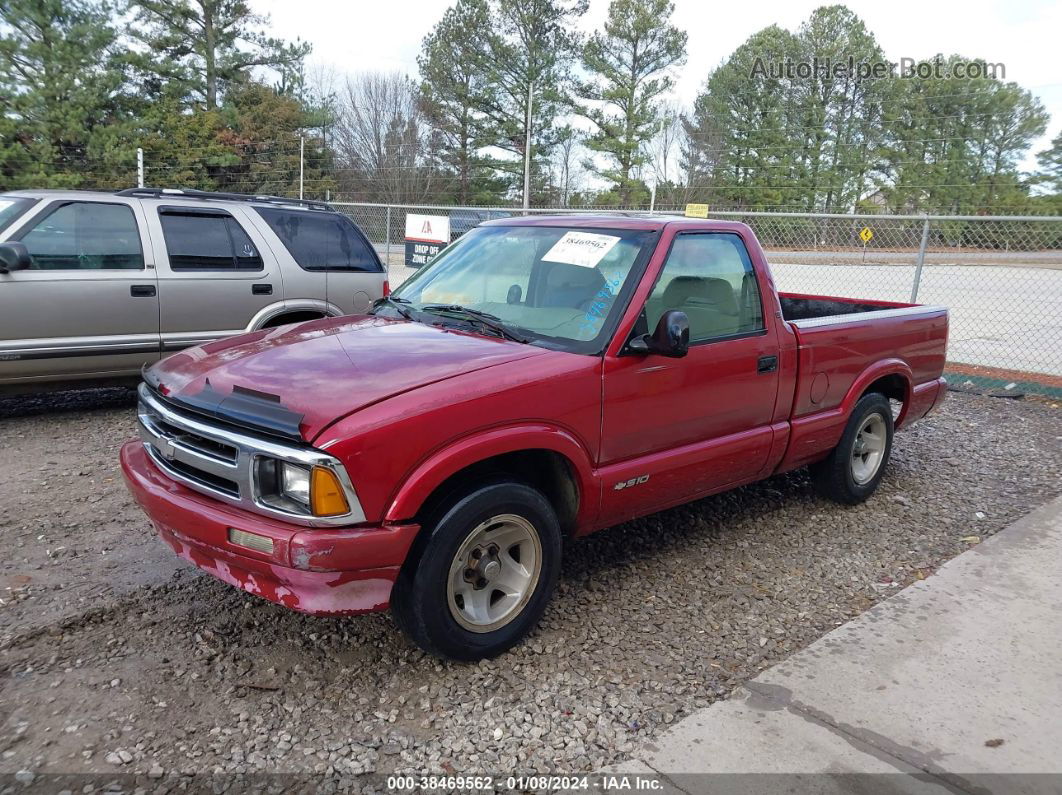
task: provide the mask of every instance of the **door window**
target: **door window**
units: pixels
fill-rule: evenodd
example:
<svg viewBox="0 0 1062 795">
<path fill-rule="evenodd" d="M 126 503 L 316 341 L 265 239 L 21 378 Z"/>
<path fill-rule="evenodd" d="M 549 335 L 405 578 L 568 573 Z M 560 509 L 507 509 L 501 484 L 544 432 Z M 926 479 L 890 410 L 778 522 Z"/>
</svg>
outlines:
<svg viewBox="0 0 1062 795">
<path fill-rule="evenodd" d="M 178 271 L 208 271 L 261 270 L 264 266 L 259 252 L 235 218 L 226 212 L 218 210 L 188 210 L 172 208 L 160 208 L 159 215 L 164 235 L 171 269 Z"/>
<path fill-rule="evenodd" d="M 675 239 L 653 291 L 647 301 L 645 309 L 648 330 L 653 330 L 663 313 L 670 310 L 682 310 L 689 318 L 691 343 L 760 332 L 765 329 L 759 288 L 747 250 L 739 236 L 731 233 L 680 234 Z"/>
<path fill-rule="evenodd" d="M 0 232 L 9 226 L 36 203 L 37 199 L 0 195 Z"/>
<path fill-rule="evenodd" d="M 68 202 L 57 205 L 19 238 L 29 251 L 34 269 L 59 270 L 140 270 L 145 266 L 137 224 L 131 208 L 124 204 L 89 202 Z"/>
<path fill-rule="evenodd" d="M 287 210 L 275 208 L 254 207 L 257 213 L 261 216 L 280 239 L 298 265 L 307 270 L 346 270 L 379 272 L 383 269 L 378 258 L 365 239 L 349 219 L 337 213 L 329 213 Z"/>
</svg>

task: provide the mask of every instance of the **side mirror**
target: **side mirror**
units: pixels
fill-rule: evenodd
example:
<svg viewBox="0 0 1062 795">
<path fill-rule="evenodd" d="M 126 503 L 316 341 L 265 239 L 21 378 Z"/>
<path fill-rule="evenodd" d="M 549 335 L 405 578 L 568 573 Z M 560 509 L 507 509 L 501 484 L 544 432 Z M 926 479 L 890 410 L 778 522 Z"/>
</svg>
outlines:
<svg viewBox="0 0 1062 795">
<path fill-rule="evenodd" d="M 6 243 L 0 243 L 0 273 L 6 274 L 12 271 L 23 270 L 30 268 L 33 264 L 28 250 L 24 244 L 20 242 L 8 242 Z"/>
<path fill-rule="evenodd" d="M 632 353 L 655 354 L 673 358 L 681 358 L 688 353 L 690 333 L 688 315 L 680 310 L 670 310 L 661 315 L 654 332 L 631 339 L 627 347 Z"/>
</svg>

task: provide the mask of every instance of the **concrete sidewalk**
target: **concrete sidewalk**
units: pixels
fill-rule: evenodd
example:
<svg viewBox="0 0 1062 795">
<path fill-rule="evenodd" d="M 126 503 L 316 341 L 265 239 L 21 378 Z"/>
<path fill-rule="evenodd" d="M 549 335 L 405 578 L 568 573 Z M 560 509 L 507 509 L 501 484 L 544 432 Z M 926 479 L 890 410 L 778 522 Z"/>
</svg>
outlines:
<svg viewBox="0 0 1062 795">
<path fill-rule="evenodd" d="M 731 698 L 687 717 L 614 773 L 650 773 L 660 791 L 703 792 L 863 792 L 1062 793 L 1062 501 L 1060 497 L 941 567 L 934 576 L 909 587 L 738 689 Z"/>
</svg>

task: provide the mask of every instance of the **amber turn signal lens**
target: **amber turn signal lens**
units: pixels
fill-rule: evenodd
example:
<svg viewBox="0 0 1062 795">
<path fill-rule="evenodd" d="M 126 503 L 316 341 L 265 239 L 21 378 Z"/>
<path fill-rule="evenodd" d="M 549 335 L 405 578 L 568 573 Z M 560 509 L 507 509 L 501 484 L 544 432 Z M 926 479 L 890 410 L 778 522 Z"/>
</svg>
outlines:
<svg viewBox="0 0 1062 795">
<path fill-rule="evenodd" d="M 341 485 L 337 476 L 332 470 L 318 466 L 313 468 L 311 476 L 311 487 L 310 492 L 312 513 L 316 516 L 340 516 L 350 512 L 350 508 Z"/>
</svg>

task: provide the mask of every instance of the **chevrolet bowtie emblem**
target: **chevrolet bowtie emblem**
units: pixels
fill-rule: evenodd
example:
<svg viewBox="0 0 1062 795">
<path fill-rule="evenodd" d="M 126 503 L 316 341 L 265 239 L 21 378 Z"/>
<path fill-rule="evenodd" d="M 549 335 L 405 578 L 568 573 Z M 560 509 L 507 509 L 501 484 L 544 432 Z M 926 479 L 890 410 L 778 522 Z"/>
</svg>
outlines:
<svg viewBox="0 0 1062 795">
<path fill-rule="evenodd" d="M 173 460 L 175 453 L 174 445 L 168 440 L 160 439 L 158 442 L 157 446 L 159 454 L 168 460 Z"/>
</svg>

